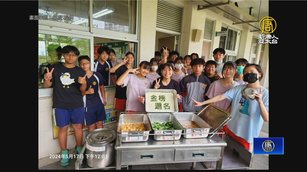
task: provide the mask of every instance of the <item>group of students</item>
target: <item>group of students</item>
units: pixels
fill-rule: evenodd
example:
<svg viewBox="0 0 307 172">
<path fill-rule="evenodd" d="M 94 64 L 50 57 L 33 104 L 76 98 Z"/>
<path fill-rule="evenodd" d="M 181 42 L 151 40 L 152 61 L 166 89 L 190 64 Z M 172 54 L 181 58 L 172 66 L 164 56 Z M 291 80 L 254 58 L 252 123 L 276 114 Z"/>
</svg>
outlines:
<svg viewBox="0 0 307 172">
<path fill-rule="evenodd" d="M 109 77 L 110 76 L 103 71 L 109 71 L 110 65 L 108 61 L 109 49 L 105 49 L 105 47 L 100 47 L 98 50 L 100 61 L 95 63 L 95 71 L 91 71 L 91 61 L 89 56 L 85 55 L 80 56 L 80 51 L 74 46 L 68 45 L 62 48 L 61 52 L 65 60 L 64 62 L 58 62 L 45 70 L 43 87 L 53 87 L 53 108 L 55 108 L 55 116 L 56 124 L 59 128 L 59 132 L 58 137 L 61 150 L 61 158 L 60 163 L 63 167 L 69 165 L 70 156 L 67 147 L 67 129 L 71 123 L 73 128 L 76 144 L 75 150 L 78 155 L 81 152 L 83 139 L 83 131 L 82 129 L 84 124 L 88 126 L 88 131 L 91 132 L 97 128 L 102 128 L 105 117 L 105 106 L 107 102 L 106 99 L 104 86 L 108 84 Z M 78 61 L 79 66 L 75 65 Z"/>
<path fill-rule="evenodd" d="M 69 165 L 69 160 L 67 146 L 67 129 L 70 123 L 74 129 L 76 144 L 76 152 L 80 154 L 83 136 L 82 127 L 84 120 L 90 132 L 97 128 L 103 128 L 102 122 L 105 117 L 105 107 L 106 103 L 104 86 L 108 86 L 112 82 L 116 83 L 115 104 L 115 108 L 118 112 L 125 111 L 126 113 L 135 112 L 145 112 L 145 91 L 147 88 L 158 89 L 173 89 L 177 91 L 177 97 L 179 101 L 179 107 L 180 111 L 191 112 L 197 112 L 201 110 L 203 105 L 214 103 L 214 105 L 224 110 L 231 112 L 232 120 L 222 129 L 228 134 L 250 151 L 250 146 L 253 142 L 253 137 L 258 137 L 264 120 L 268 121 L 269 116 L 268 109 L 268 90 L 260 85 L 260 81 L 263 76 L 263 72 L 260 66 L 256 64 L 249 64 L 246 59 L 239 59 L 234 62 L 229 61 L 223 64 L 223 59 L 225 55 L 225 50 L 219 47 L 213 51 L 214 60 L 210 60 L 206 62 L 195 53 L 187 55 L 183 58 L 175 51 L 171 51 L 166 47 L 162 47 L 159 53 L 155 51 L 155 57 L 148 61 L 141 61 L 137 68 L 133 68 L 135 55 L 131 52 L 127 52 L 124 59 L 120 62 L 112 63 L 109 57 L 111 52 L 115 55 L 114 50 L 110 49 L 106 46 L 101 46 L 98 50 L 99 57 L 94 65 L 94 71 L 91 71 L 91 66 L 90 57 L 85 55 L 80 56 L 79 50 L 73 46 L 69 45 L 62 48 L 62 52 L 66 62 L 56 64 L 48 69 L 44 77 L 44 87 L 49 87 L 53 84 L 53 104 L 57 126 L 59 126 L 59 141 L 62 157 L 60 162 L 62 166 Z M 242 94 L 246 88 L 251 88 L 257 90 L 253 99 Z M 78 59 L 79 66 L 75 66 Z"/>
<path fill-rule="evenodd" d="M 201 110 L 203 105 L 212 103 L 216 106 L 231 113 L 232 119 L 223 129 L 228 135 L 237 141 L 248 150 L 252 149 L 253 138 L 259 136 L 264 121 L 269 121 L 269 94 L 267 89 L 261 86 L 260 82 L 264 75 L 260 65 L 256 64 L 249 64 L 247 60 L 243 58 L 238 59 L 234 62 L 230 61 L 223 63 L 226 51 L 222 48 L 216 48 L 213 52 L 214 60 L 210 60 L 206 62 L 195 53 L 181 58 L 177 52 L 169 52 L 168 48 L 162 47 L 160 51 L 162 58 L 156 51 L 155 56 L 150 62 L 144 61 L 140 63 L 138 68 L 126 70 L 124 74 L 119 77 L 116 83 L 118 87 L 127 88 L 127 99 L 123 101 L 126 106 L 122 106 L 126 112 L 134 111 L 139 111 L 144 112 L 145 92 L 145 88 L 164 89 L 175 89 L 180 103 L 179 106 L 180 111 L 193 112 L 197 112 Z M 248 89 L 254 89 L 254 96 L 250 97 L 243 92 Z"/>
</svg>

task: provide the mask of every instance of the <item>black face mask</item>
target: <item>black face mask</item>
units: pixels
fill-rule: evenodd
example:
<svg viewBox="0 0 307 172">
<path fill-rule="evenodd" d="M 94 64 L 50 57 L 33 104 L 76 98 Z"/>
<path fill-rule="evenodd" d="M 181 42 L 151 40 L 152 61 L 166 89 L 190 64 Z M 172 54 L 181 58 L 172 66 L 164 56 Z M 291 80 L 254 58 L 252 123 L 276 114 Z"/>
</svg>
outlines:
<svg viewBox="0 0 307 172">
<path fill-rule="evenodd" d="M 243 76 L 244 78 L 242 79 L 246 82 L 250 83 L 254 83 L 258 80 L 257 75 L 256 73 L 248 73 Z"/>
</svg>

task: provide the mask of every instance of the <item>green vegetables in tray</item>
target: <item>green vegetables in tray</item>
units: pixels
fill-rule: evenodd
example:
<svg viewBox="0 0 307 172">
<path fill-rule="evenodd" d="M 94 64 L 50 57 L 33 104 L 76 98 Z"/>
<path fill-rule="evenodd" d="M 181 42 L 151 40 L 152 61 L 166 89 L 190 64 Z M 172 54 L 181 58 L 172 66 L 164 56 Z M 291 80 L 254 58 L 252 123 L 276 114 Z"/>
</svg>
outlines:
<svg viewBox="0 0 307 172">
<path fill-rule="evenodd" d="M 173 130 L 174 128 L 174 124 L 171 122 L 154 122 L 152 126 L 153 128 L 153 130 Z"/>
</svg>

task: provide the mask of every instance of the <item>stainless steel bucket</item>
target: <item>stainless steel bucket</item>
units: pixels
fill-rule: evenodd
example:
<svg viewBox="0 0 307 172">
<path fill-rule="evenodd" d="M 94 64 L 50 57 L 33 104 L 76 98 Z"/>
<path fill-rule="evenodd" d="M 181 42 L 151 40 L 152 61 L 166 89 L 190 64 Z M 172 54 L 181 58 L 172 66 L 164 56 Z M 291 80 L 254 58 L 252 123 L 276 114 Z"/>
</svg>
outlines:
<svg viewBox="0 0 307 172">
<path fill-rule="evenodd" d="M 87 165 L 93 168 L 103 168 L 108 166 L 113 163 L 114 157 L 114 146 L 115 142 L 114 141 L 116 137 L 116 132 L 113 130 L 106 128 L 102 128 L 92 131 L 94 132 L 89 133 L 86 139 L 86 148 L 85 157 L 87 160 Z"/>
</svg>

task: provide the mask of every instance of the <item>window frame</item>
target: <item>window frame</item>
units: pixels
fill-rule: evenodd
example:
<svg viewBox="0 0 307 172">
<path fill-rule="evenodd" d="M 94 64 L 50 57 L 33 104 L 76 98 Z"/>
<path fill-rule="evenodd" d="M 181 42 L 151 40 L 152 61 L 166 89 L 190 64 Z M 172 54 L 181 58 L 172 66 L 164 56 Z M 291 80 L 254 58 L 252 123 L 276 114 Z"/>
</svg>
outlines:
<svg viewBox="0 0 307 172">
<path fill-rule="evenodd" d="M 213 42 L 215 31 L 216 24 L 216 20 L 210 18 L 206 18 L 205 21 L 204 31 L 203 40 L 205 41 L 209 41 Z M 207 39 L 204 37 L 206 28 L 206 20 L 209 20 L 213 22 L 211 35 L 211 39 Z"/>
<path fill-rule="evenodd" d="M 216 30 L 215 32 L 216 24 L 216 20 L 212 18 L 208 17 L 205 20 L 205 24 L 203 32 L 204 32 L 205 35 L 206 21 L 207 20 L 211 20 L 213 23 L 212 27 L 211 40 L 209 39 L 204 38 L 204 35 L 203 38 L 203 42 L 202 47 L 204 46 L 204 42 L 209 42 L 210 44 L 210 48 L 208 57 L 205 57 L 205 59 L 210 60 L 212 58 L 213 54 L 213 49 L 212 49 L 213 47 L 215 34 Z"/>
<path fill-rule="evenodd" d="M 140 17 L 141 1 L 136 0 L 136 10 L 135 25 L 136 23 L 135 30 L 135 34 L 119 32 L 101 29 L 102 28 L 96 28 L 92 26 L 92 19 L 93 9 L 93 0 L 89 0 L 89 25 L 86 27 L 67 23 L 48 20 L 38 20 L 38 30 L 39 30 L 38 34 L 48 34 L 53 35 L 73 37 L 77 38 L 90 39 L 90 54 L 89 54 L 91 61 L 91 69 L 95 68 L 94 67 L 94 37 L 114 39 L 122 41 L 127 41 L 131 42 L 136 43 L 136 50 L 135 54 L 136 60 L 134 61 L 138 64 L 141 58 L 137 58 L 140 51 L 139 41 L 140 35 L 139 31 L 140 29 Z M 52 95 L 52 88 L 38 88 L 39 92 L 39 97 L 47 97 Z"/>
<path fill-rule="evenodd" d="M 94 40 L 92 36 L 81 35 L 77 34 L 73 31 L 71 33 L 57 32 L 58 31 L 45 30 L 42 28 L 41 27 L 38 34 L 44 34 L 60 36 L 74 37 L 75 38 L 88 39 L 90 42 L 89 49 L 90 47 L 90 54 L 89 54 L 91 61 L 91 69 L 93 69 L 94 61 Z M 50 93 L 50 89 L 52 88 L 39 88 L 39 96 L 42 97 L 47 96 L 51 94 L 52 94 L 52 90 Z"/>
<path fill-rule="evenodd" d="M 60 28 L 62 31 L 66 29 L 69 31 L 67 32 L 74 31 L 80 31 L 79 35 L 83 33 L 80 32 L 84 32 L 89 33 L 95 35 L 100 35 L 99 38 L 102 35 L 107 35 L 108 37 L 112 37 L 112 39 L 117 39 L 127 41 L 138 42 L 138 37 L 139 39 L 138 33 L 140 28 L 139 23 L 140 23 L 139 19 L 140 13 L 140 2 L 136 0 L 136 8 L 135 25 L 136 23 L 135 29 L 135 33 L 126 33 L 108 30 L 100 29 L 102 28 L 97 28 L 93 27 L 93 16 L 92 18 L 93 12 L 93 0 L 89 0 L 89 8 L 88 6 L 89 12 L 89 19 L 88 17 L 89 22 L 89 26 L 86 27 L 73 24 L 66 23 L 48 20 L 39 20 L 39 25 L 44 26 L 46 26 L 52 28 Z"/>
<path fill-rule="evenodd" d="M 223 27 L 227 29 L 227 34 L 224 47 L 226 54 L 230 56 L 236 56 L 238 55 L 239 45 L 240 45 L 241 31 L 237 29 L 227 26 L 229 25 L 222 24 L 221 28 L 222 30 L 222 26 Z M 230 30 L 237 32 L 236 39 L 236 41 L 235 50 L 228 50 L 227 48 L 226 50 L 228 37 L 229 31 Z"/>
</svg>

